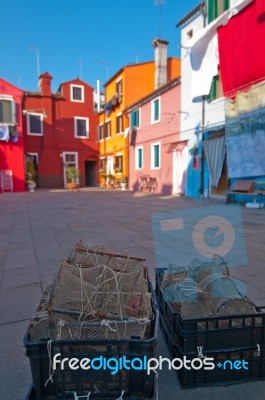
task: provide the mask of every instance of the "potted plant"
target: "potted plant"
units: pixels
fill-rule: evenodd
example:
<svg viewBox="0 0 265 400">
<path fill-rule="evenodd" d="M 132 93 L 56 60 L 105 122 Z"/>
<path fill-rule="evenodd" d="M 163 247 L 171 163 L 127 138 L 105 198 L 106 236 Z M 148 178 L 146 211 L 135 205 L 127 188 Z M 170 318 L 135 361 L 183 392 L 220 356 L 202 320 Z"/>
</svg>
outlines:
<svg viewBox="0 0 265 400">
<path fill-rule="evenodd" d="M 127 182 L 127 178 L 126 176 L 122 176 L 120 180 L 121 189 L 124 190 L 126 190 Z"/>
<path fill-rule="evenodd" d="M 78 189 L 79 187 L 79 181 L 80 173 L 79 169 L 73 166 L 68 166 L 66 170 L 67 182 L 68 180 L 67 186 L 70 191 L 74 191 Z"/>
<path fill-rule="evenodd" d="M 105 187 L 106 185 L 106 174 L 104 170 L 102 169 L 100 169 L 100 185 L 101 187 Z"/>
<path fill-rule="evenodd" d="M 34 164 L 32 160 L 27 160 L 26 167 L 26 182 L 28 189 L 30 192 L 34 192 L 36 187 L 36 181 L 33 179 L 37 177 L 37 173 L 35 169 Z"/>
<path fill-rule="evenodd" d="M 107 186 L 108 188 L 112 188 L 113 186 L 114 181 L 114 177 L 113 174 L 109 173 L 107 176 Z"/>
</svg>

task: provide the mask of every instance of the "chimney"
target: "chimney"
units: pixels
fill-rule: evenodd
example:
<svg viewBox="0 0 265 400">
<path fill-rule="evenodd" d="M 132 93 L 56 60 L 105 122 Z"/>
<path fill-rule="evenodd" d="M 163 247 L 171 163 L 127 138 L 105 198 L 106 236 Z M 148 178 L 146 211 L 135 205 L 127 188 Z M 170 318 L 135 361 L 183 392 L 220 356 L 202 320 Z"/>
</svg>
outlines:
<svg viewBox="0 0 265 400">
<path fill-rule="evenodd" d="M 167 83 L 167 47 L 169 43 L 168 41 L 160 39 L 155 39 L 151 42 L 155 50 L 154 54 L 155 58 L 155 90 Z"/>
<path fill-rule="evenodd" d="M 39 76 L 39 88 L 42 95 L 50 96 L 51 94 L 51 81 L 53 77 L 47 72 Z"/>
</svg>

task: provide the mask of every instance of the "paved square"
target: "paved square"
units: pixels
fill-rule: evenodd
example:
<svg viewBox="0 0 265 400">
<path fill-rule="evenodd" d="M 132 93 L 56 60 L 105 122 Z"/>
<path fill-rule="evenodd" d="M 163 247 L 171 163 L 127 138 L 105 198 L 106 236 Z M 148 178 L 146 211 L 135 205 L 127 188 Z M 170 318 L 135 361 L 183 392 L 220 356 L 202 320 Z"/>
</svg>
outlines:
<svg viewBox="0 0 265 400">
<path fill-rule="evenodd" d="M 157 261 L 153 239 L 152 224 L 153 215 L 159 213 L 178 212 L 182 210 L 201 208 L 223 204 L 224 200 L 209 201 L 205 200 L 197 201 L 181 197 L 149 195 L 145 196 L 116 190 L 92 189 L 75 192 L 40 190 L 34 193 L 0 194 L 1 213 L 0 218 L 0 334 L 1 351 L 0 372 L 0 398 L 4 400 L 23 400 L 31 381 L 29 362 L 25 356 L 22 341 L 26 328 L 44 289 L 52 281 L 59 262 L 62 257 L 67 257 L 78 239 L 83 239 L 88 245 L 102 244 L 114 250 L 127 250 L 130 255 L 146 257 L 151 279 L 154 284 L 154 270 Z M 231 267 L 230 274 L 245 284 L 247 295 L 259 305 L 265 306 L 265 210 L 246 209 L 242 207 L 242 214 L 248 262 L 246 266 Z M 181 390 L 175 372 L 164 370 L 158 374 L 158 399 L 182 400 L 203 399 L 227 400 L 234 399 L 247 400 L 251 399 L 265 400 L 265 381 L 252 382 L 233 385 Z M 159 332 L 158 354 L 167 355 L 167 350 L 162 336 Z"/>
</svg>

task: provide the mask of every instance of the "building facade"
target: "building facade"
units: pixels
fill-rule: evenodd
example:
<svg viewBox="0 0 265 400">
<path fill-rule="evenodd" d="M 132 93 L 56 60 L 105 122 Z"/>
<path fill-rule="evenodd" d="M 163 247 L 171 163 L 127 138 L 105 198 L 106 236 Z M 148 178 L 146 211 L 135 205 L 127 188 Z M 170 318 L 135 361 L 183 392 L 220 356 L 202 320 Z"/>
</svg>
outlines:
<svg viewBox="0 0 265 400">
<path fill-rule="evenodd" d="M 180 75 L 180 60 L 173 58 L 167 58 L 166 51 L 167 41 L 156 40 L 152 43 L 155 48 L 155 61 L 125 66 L 118 71 L 105 85 L 105 111 L 99 114 L 99 118 L 98 137 L 100 149 L 100 168 L 99 173 L 106 176 L 107 181 L 112 177 L 117 180 L 123 177 L 129 178 L 129 118 L 128 114 L 125 110 L 132 104 L 146 95 L 154 91 L 155 83 L 156 80 L 162 84 Z M 164 68 L 161 64 L 164 63 Z"/>
<path fill-rule="evenodd" d="M 234 178 L 246 179 L 255 176 L 255 172 L 260 176 L 258 170 L 265 169 L 256 160 L 255 152 L 257 147 L 253 140 L 253 134 L 250 141 L 246 135 L 254 129 L 253 121 L 246 117 L 245 135 L 243 139 L 235 136 L 234 126 L 230 129 L 231 109 L 237 107 L 234 102 L 236 95 L 255 83 L 251 77 L 264 77 L 264 71 L 260 68 L 259 55 L 262 48 L 258 49 L 260 41 L 253 48 L 253 40 L 257 37 L 264 37 L 263 25 L 258 23 L 259 17 L 265 10 L 264 2 L 257 0 L 208 0 L 201 3 L 176 25 L 181 28 L 181 57 L 182 65 L 181 108 L 182 112 L 181 123 L 181 140 L 187 140 L 189 150 L 187 166 L 187 187 L 186 194 L 192 197 L 224 195 Z M 251 158 L 253 162 L 252 171 L 240 167 L 243 165 L 248 165 Z M 256 98 L 259 105 L 258 116 L 263 103 L 259 93 Z M 243 118 L 244 110 L 237 114 L 237 122 Z M 245 111 L 253 108 L 249 107 L 247 98 L 245 95 Z M 235 82 L 239 78 L 240 85 L 231 85 L 232 76 Z M 244 30 L 246 22 L 251 29 L 249 34 Z M 230 85 L 230 95 L 226 89 L 228 81 Z M 252 58 L 246 49 L 251 48 Z M 241 130 L 242 124 L 238 123 L 238 129 Z M 233 97 L 229 104 L 227 97 Z M 244 81 L 241 76 L 248 75 Z M 240 42 L 244 36 L 244 45 Z M 226 64 L 229 58 L 229 69 Z M 237 170 L 233 165 L 237 162 Z"/>
<path fill-rule="evenodd" d="M 78 79 L 62 83 L 56 93 L 52 93 L 51 88 L 52 75 L 45 73 L 40 76 L 39 84 L 40 92 L 24 92 L 23 105 L 23 124 L 26 160 L 32 160 L 37 171 L 38 188 L 61 188 L 66 187 L 67 179 L 66 172 L 67 166 L 74 166 L 80 170 L 80 186 L 97 186 L 97 173 L 99 153 L 98 145 L 96 141 L 96 128 L 98 124 L 98 116 L 94 111 L 93 88 L 83 81 Z"/>
<path fill-rule="evenodd" d="M 183 193 L 185 190 L 182 174 L 177 173 L 182 166 L 180 162 L 179 152 L 185 152 L 185 143 L 180 143 L 180 77 L 170 81 L 129 107 L 126 111 L 130 114 L 129 155 L 129 189 L 136 191 L 140 190 L 147 191 L 151 191 L 162 194 L 167 195 L 175 193 Z M 152 184 L 154 178 L 156 179 L 156 184 Z"/>
<path fill-rule="evenodd" d="M 22 131 L 22 101 L 23 91 L 13 85 L 2 79 L 0 79 L 0 193 L 4 191 L 11 191 L 18 192 L 25 191 L 25 180 L 24 157 L 24 141 Z"/>
</svg>

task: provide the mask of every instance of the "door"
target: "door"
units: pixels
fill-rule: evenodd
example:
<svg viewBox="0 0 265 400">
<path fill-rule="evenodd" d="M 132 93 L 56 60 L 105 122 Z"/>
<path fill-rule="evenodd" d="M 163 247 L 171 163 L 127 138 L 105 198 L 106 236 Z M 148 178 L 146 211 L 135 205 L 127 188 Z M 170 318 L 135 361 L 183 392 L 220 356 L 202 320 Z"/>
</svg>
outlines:
<svg viewBox="0 0 265 400">
<path fill-rule="evenodd" d="M 78 153 L 74 152 L 63 152 L 63 168 L 64 186 L 66 189 L 67 185 L 67 177 L 66 173 L 67 167 L 72 166 L 76 168 L 78 168 Z M 78 180 L 77 178 L 77 183 L 79 183 Z"/>
<path fill-rule="evenodd" d="M 97 186 L 97 161 L 90 161 L 86 160 L 85 163 L 85 182 L 86 186 L 91 187 Z"/>
<path fill-rule="evenodd" d="M 108 156 L 107 159 L 107 175 L 110 174 L 114 175 L 114 171 L 113 156 Z"/>
<path fill-rule="evenodd" d="M 187 158 L 186 151 L 187 153 L 186 141 L 184 145 L 184 143 L 180 143 L 178 144 L 173 152 L 173 193 L 178 194 L 185 194 L 186 188 L 186 174 L 187 162 Z"/>
<path fill-rule="evenodd" d="M 39 158 L 38 153 L 26 153 L 25 158 L 25 171 L 27 171 L 27 163 L 28 161 L 32 161 L 34 169 L 36 172 L 36 176 L 34 178 L 35 183 L 36 181 L 36 185 L 37 189 L 39 187 L 38 170 L 38 163 Z"/>
</svg>

